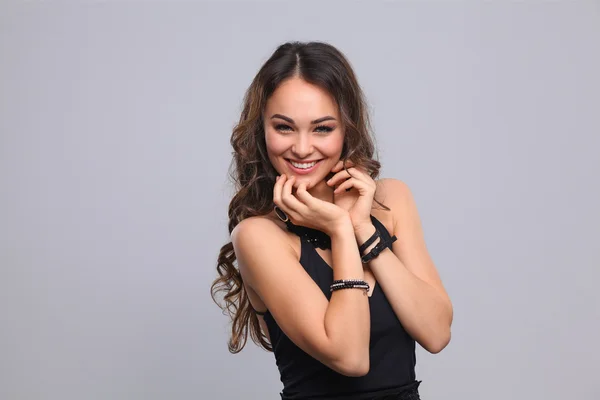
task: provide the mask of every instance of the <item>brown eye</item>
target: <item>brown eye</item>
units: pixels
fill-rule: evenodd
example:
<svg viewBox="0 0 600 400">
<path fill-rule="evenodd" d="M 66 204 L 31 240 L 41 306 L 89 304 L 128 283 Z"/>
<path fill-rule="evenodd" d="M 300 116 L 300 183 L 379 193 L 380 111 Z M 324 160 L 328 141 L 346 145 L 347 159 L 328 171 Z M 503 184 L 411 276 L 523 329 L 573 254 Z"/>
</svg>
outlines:
<svg viewBox="0 0 600 400">
<path fill-rule="evenodd" d="M 279 124 L 275 126 L 275 129 L 279 131 L 290 131 L 292 128 L 288 125 L 283 124 Z"/>
<path fill-rule="evenodd" d="M 320 125 L 315 128 L 315 131 L 323 133 L 327 133 L 333 131 L 334 129 L 334 127 L 332 127 L 324 125 Z"/>
</svg>

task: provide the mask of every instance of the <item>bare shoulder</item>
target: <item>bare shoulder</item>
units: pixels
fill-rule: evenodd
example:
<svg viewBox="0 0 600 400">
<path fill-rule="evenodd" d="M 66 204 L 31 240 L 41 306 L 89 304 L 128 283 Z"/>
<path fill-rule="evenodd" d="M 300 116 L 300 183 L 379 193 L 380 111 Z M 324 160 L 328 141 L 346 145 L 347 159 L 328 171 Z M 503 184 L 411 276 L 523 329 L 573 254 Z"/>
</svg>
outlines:
<svg viewBox="0 0 600 400">
<path fill-rule="evenodd" d="M 390 212 L 392 220 L 392 231 L 397 235 L 400 242 L 424 245 L 424 241 L 421 221 L 415 200 L 412 192 L 407 183 L 398 179 L 392 178 L 385 178 L 377 181 L 377 194 L 376 198 L 390 208 Z"/>
<path fill-rule="evenodd" d="M 375 199 L 390 209 L 389 211 L 381 208 L 375 203 L 374 205 L 373 214 L 384 223 L 387 229 L 391 232 L 395 230 L 396 221 L 400 219 L 407 212 L 413 199 L 409 186 L 403 181 L 393 178 L 383 178 L 376 181 L 377 186 Z"/>
<path fill-rule="evenodd" d="M 403 181 L 398 179 L 392 178 L 384 178 L 377 180 L 377 194 L 376 198 L 380 201 L 385 202 L 396 203 L 407 200 L 412 196 L 411 191 L 408 185 Z"/>
<path fill-rule="evenodd" d="M 237 242 L 245 240 L 249 237 L 258 232 L 264 233 L 268 235 L 272 235 L 279 236 L 276 234 L 281 233 L 281 230 L 273 219 L 268 216 L 254 216 L 243 219 L 234 229 L 231 234 L 231 238 L 233 242 Z"/>
<path fill-rule="evenodd" d="M 233 230 L 231 234 L 231 238 L 234 248 L 240 269 L 246 270 L 247 268 L 260 263 L 245 261 L 254 261 L 271 248 L 279 254 L 283 253 L 295 256 L 295 251 L 286 234 L 281 228 L 274 219 L 268 216 L 256 216 L 243 219 Z"/>
</svg>

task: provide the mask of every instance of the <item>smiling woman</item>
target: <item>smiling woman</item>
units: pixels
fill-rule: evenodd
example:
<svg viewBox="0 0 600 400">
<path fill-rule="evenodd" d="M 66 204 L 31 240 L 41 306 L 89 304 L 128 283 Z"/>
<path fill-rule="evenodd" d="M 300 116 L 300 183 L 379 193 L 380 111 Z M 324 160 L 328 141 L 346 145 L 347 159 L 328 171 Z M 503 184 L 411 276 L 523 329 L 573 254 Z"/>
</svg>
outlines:
<svg viewBox="0 0 600 400">
<path fill-rule="evenodd" d="M 296 76 L 291 78 L 280 84 L 267 101 L 265 111 L 265 116 L 270 116 L 265 126 L 265 140 L 270 162 L 278 172 L 292 176 L 297 176 L 296 186 L 305 181 L 308 191 L 318 184 L 317 175 L 326 175 L 340 159 L 344 140 L 344 131 L 339 121 L 339 111 L 335 101 L 325 90 Z M 319 191 L 330 198 L 330 193 Z"/>
<path fill-rule="evenodd" d="M 245 346 L 248 333 L 256 344 L 274 352 L 283 387 L 281 397 L 285 399 L 419 399 L 419 382 L 415 375 L 415 342 L 434 354 L 440 351 L 449 343 L 452 318 L 452 306 L 425 245 L 418 213 L 409 189 L 403 182 L 392 178 L 378 179 L 380 164 L 374 157 L 374 147 L 362 92 L 350 65 L 341 52 L 328 43 L 294 43 L 282 44 L 262 67 L 247 91 L 242 115 L 230 138 L 234 150 L 233 171 L 237 191 L 229 206 L 229 230 L 232 240 L 221 248 L 217 265 L 218 278 L 213 283 L 211 293 L 215 301 L 230 314 L 233 327 L 228 349 L 235 354 Z M 224 296 L 222 305 L 215 296 L 222 292 Z"/>
</svg>

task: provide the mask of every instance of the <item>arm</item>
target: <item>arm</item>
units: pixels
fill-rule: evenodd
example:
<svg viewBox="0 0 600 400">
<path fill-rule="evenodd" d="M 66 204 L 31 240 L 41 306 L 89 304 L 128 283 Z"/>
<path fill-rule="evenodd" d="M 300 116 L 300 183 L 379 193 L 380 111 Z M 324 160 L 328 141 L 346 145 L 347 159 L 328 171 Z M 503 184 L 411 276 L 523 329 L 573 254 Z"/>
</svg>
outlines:
<svg viewBox="0 0 600 400">
<path fill-rule="evenodd" d="M 296 254 L 279 227 L 271 221 L 261 217 L 244 219 L 232 232 L 232 239 L 240 270 L 245 284 L 250 286 L 260 296 L 281 329 L 298 347 L 333 370 L 348 376 L 363 376 L 369 371 L 370 320 L 368 298 L 362 290 L 352 289 L 334 291 L 329 302 L 321 290 L 298 262 Z M 364 279 L 364 275 L 350 218 L 331 230 L 334 279 Z"/>
<path fill-rule="evenodd" d="M 385 203 L 391 208 L 394 222 L 392 235 L 397 235 L 397 241 L 392 244 L 393 251 L 386 249 L 377 257 L 369 262 L 369 266 L 391 305 L 395 313 L 407 331 L 423 348 L 432 353 L 439 353 L 450 341 L 450 328 L 453 317 L 453 310 L 451 302 L 443 286 L 435 266 L 427 250 L 421 225 L 416 206 L 408 186 L 401 181 L 390 179 L 379 181 L 385 196 Z M 365 242 L 376 229 L 371 223 L 370 225 L 355 228 L 356 239 L 360 243 Z"/>
</svg>

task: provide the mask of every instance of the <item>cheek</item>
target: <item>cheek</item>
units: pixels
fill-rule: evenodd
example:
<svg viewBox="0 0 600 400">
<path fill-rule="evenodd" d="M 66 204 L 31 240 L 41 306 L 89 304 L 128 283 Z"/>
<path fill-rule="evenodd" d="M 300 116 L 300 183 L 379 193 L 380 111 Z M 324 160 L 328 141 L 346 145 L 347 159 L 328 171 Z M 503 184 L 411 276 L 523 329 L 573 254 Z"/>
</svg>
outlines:
<svg viewBox="0 0 600 400">
<path fill-rule="evenodd" d="M 328 142 L 324 148 L 323 147 L 323 151 L 326 151 L 328 156 L 336 156 L 342 153 L 344 142 L 344 137 L 341 135 L 335 138 L 331 138 L 332 140 Z"/>
<path fill-rule="evenodd" d="M 267 130 L 265 136 L 266 147 L 268 152 L 270 156 L 276 156 L 284 152 L 287 147 L 286 141 L 281 137 L 272 133 Z"/>
<path fill-rule="evenodd" d="M 272 165 L 277 171 L 281 171 L 281 165 L 282 161 L 280 157 L 285 151 L 288 147 L 281 138 L 275 135 L 271 135 L 270 136 L 268 132 L 265 137 L 266 148 L 268 157 Z"/>
</svg>

